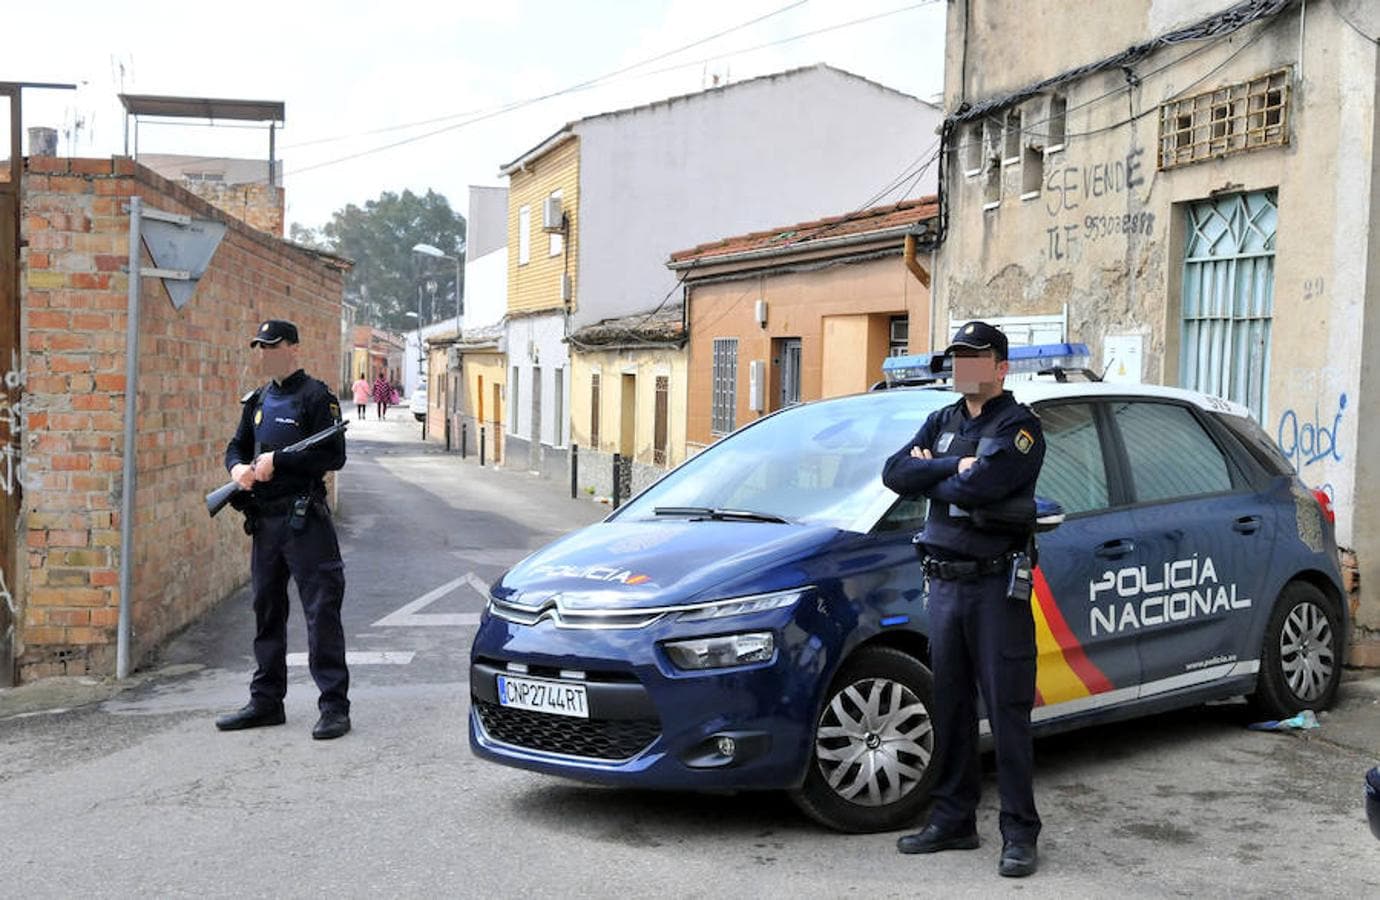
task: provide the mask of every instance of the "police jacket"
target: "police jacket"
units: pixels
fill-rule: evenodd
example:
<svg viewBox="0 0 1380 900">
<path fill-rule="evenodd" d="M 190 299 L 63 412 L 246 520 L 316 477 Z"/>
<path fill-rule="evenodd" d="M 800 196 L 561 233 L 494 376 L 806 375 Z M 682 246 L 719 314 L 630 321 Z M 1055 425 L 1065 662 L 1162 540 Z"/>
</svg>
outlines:
<svg viewBox="0 0 1380 900">
<path fill-rule="evenodd" d="M 934 555 L 945 558 L 989 559 L 1023 547 L 1030 536 L 1018 529 L 978 526 L 972 512 L 992 509 L 1028 500 L 1033 511 L 1034 491 L 1046 448 L 1039 420 L 1031 409 L 1016 402 L 1011 392 L 1006 391 L 986 402 L 977 418 L 970 416 L 964 399 L 931 414 L 916 435 L 886 461 L 883 471 L 883 484 L 902 496 L 924 496 L 930 501 L 924 530 L 915 539 Z M 927 460 L 910 456 L 912 446 L 930 450 L 934 458 Z M 964 473 L 957 472 L 960 459 L 975 456 L 976 462 Z"/>
<path fill-rule="evenodd" d="M 336 397 L 327 385 L 299 369 L 281 382 L 274 381 L 242 397 L 242 414 L 236 433 L 227 446 L 224 463 L 227 471 L 237 464 L 252 464 L 257 452 L 276 451 L 340 422 L 340 408 Z M 252 494 L 257 501 L 269 501 L 304 495 L 322 498 L 326 495 L 323 478 L 326 472 L 343 468 L 346 456 L 344 436 L 340 435 L 302 451 L 274 453 L 274 475 L 270 481 L 254 483 Z"/>
</svg>

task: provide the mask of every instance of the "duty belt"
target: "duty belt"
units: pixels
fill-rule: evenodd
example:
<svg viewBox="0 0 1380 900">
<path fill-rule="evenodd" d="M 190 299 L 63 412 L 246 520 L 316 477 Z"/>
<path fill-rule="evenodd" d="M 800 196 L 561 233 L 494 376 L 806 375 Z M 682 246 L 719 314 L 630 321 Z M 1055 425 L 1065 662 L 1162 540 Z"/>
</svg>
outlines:
<svg viewBox="0 0 1380 900">
<path fill-rule="evenodd" d="M 1009 554 L 994 558 L 981 560 L 944 560 L 928 557 L 922 563 L 924 572 L 928 577 L 949 580 L 969 579 L 985 575 L 1004 574 L 1009 568 L 1011 561 Z"/>
</svg>

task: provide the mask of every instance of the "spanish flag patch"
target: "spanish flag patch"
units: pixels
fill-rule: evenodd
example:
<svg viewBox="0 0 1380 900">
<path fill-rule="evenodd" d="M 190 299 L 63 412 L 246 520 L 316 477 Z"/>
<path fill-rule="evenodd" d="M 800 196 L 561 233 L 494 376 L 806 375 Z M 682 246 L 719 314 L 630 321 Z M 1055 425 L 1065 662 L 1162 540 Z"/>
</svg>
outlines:
<svg viewBox="0 0 1380 900">
<path fill-rule="evenodd" d="M 1014 440 L 1014 444 L 1017 450 L 1023 454 L 1028 454 L 1034 443 L 1034 437 L 1027 429 L 1021 429 L 1017 434 Z"/>
</svg>

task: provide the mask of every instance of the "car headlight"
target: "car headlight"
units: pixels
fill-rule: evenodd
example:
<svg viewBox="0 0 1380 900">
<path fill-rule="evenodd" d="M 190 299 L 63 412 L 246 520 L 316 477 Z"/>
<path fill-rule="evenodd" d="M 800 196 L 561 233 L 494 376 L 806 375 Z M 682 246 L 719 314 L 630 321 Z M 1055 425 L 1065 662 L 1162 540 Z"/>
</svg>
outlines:
<svg viewBox="0 0 1380 900">
<path fill-rule="evenodd" d="M 774 638 L 772 632 L 751 632 L 747 633 L 665 642 L 663 646 L 672 662 L 681 670 L 699 670 L 728 667 L 768 661 L 774 655 Z"/>
<path fill-rule="evenodd" d="M 697 622 L 786 608 L 794 605 L 806 591 L 802 588 L 788 591 L 737 598 L 705 604 L 681 613 L 677 620 L 683 622 Z"/>
</svg>

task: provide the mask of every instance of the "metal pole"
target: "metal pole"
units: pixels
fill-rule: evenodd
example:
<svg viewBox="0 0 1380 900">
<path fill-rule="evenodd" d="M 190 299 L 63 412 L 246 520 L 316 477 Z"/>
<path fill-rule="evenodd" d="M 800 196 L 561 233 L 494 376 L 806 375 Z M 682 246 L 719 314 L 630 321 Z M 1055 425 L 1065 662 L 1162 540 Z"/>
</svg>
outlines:
<svg viewBox="0 0 1380 900">
<path fill-rule="evenodd" d="M 467 459 L 467 424 L 462 417 L 460 431 L 460 452 L 462 459 Z"/>
<path fill-rule="evenodd" d="M 137 383 L 139 344 L 139 316 L 141 276 L 141 197 L 131 197 L 129 203 L 129 243 L 124 428 L 122 473 L 120 570 L 120 590 L 117 635 L 117 653 L 116 676 L 120 680 L 129 676 L 130 668 L 134 503 L 136 484 L 135 452 L 136 448 Z"/>
<path fill-rule="evenodd" d="M 572 442 L 571 447 L 571 499 L 577 498 L 578 492 L 578 445 Z"/>
<path fill-rule="evenodd" d="M 276 187 L 276 164 L 275 160 L 276 138 L 276 122 L 270 122 L 269 147 L 268 172 L 268 183 L 270 187 Z"/>
<path fill-rule="evenodd" d="M 620 508 L 620 499 L 621 480 L 620 476 L 621 468 L 621 454 L 615 453 L 613 456 L 613 474 L 612 505 L 614 509 Z"/>
<path fill-rule="evenodd" d="M 485 464 L 486 436 L 486 429 L 481 425 L 479 436 L 479 463 L 482 468 Z"/>
</svg>

